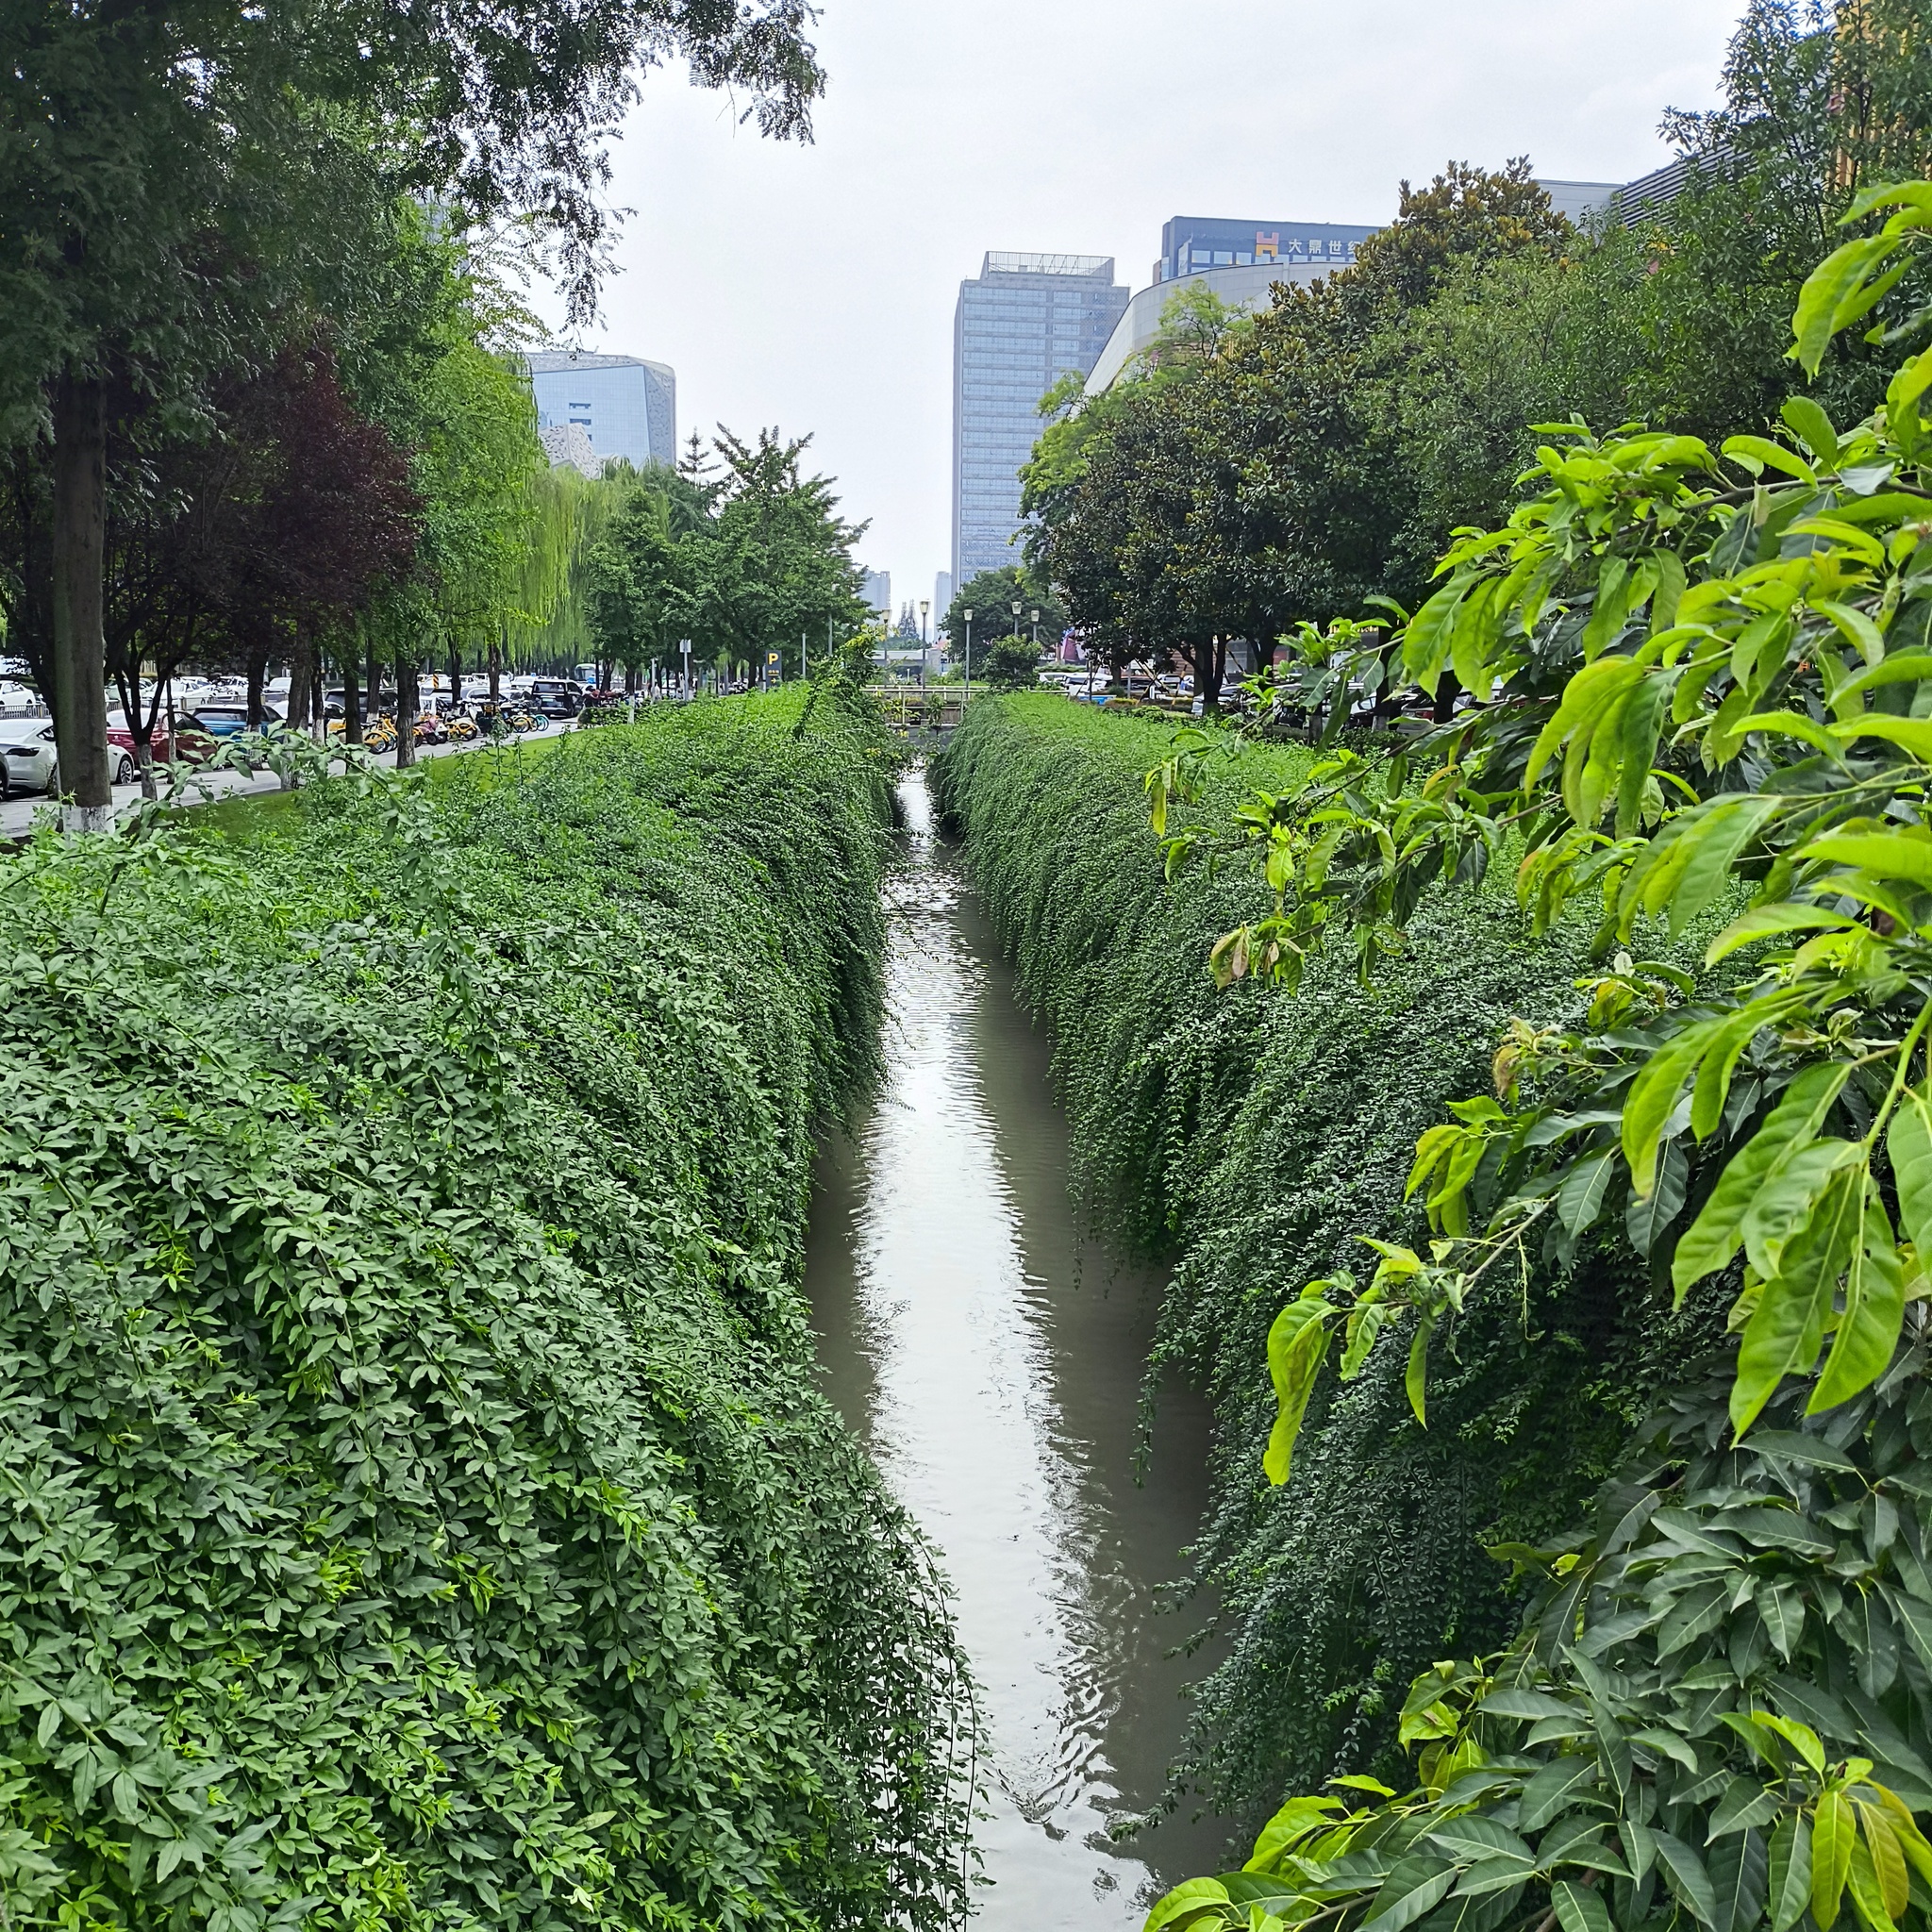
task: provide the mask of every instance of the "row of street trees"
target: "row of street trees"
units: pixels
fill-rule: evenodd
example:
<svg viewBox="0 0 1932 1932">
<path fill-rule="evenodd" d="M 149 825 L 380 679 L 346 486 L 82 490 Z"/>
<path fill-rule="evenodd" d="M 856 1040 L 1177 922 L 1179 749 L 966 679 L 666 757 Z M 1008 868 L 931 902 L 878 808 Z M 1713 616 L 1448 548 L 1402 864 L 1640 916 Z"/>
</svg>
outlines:
<svg viewBox="0 0 1932 1932">
<path fill-rule="evenodd" d="M 1841 421 L 1868 410 L 1885 387 L 1885 358 L 1855 339 L 1840 344 L 1814 385 L 1786 355 L 1790 309 L 1803 277 L 1833 244 L 1833 222 L 1861 182 L 1914 171 L 1932 125 L 1932 71 L 1918 0 L 1883 0 L 1835 11 L 1756 0 L 1731 48 L 1724 109 L 1673 117 L 1668 132 L 1698 162 L 1690 190 L 1654 220 L 1638 210 L 1584 233 L 1556 212 L 1522 160 L 1496 174 L 1454 164 L 1424 190 L 1403 187 L 1398 219 L 1361 248 L 1356 267 L 1309 287 L 1283 287 L 1267 311 L 1236 317 L 1198 289 L 1174 297 L 1155 348 L 1126 378 L 1094 398 L 1065 383 L 1041 404 L 1048 422 L 1024 473 L 1028 567 L 1057 588 L 1074 625 L 1115 661 L 1172 650 L 1191 662 L 1210 706 L 1219 698 L 1230 639 L 1270 646 L 1300 624 L 1364 614 L 1384 598 L 1413 608 L 1454 529 L 1500 521 L 1547 423 L 1580 416 L 1601 426 L 1638 419 L 1701 436 L 1775 420 L 1785 396 L 1807 387 Z"/>
<path fill-rule="evenodd" d="M 573 322 L 589 316 L 605 243 L 603 142 L 634 97 L 638 70 L 681 57 L 699 84 L 737 88 L 766 133 L 802 132 L 823 76 L 791 0 L 719 9 L 667 0 L 456 0 L 430 10 L 387 0 L 182 0 L 163 9 L 125 0 L 20 0 L 0 16 L 0 441 L 7 493 L 0 592 L 8 652 L 27 658 L 53 708 L 71 824 L 103 824 L 109 797 L 105 691 L 111 672 L 132 699 L 134 667 L 195 654 L 289 658 L 301 670 L 328 655 L 394 663 L 404 699 L 422 655 L 508 634 L 569 548 L 570 500 L 542 483 L 526 396 L 503 351 L 525 322 L 506 291 L 528 272 L 561 280 Z"/>
<path fill-rule="evenodd" d="M 655 662 L 681 665 L 680 642 L 691 641 L 693 666 L 763 665 L 769 652 L 779 652 L 782 665 L 797 672 L 813 640 L 842 641 L 868 620 L 853 549 L 867 526 L 841 517 L 829 478 L 805 474 L 801 462 L 810 439 L 785 440 L 775 428 L 762 429 L 750 443 L 722 428 L 707 452 L 695 432 L 682 462 L 611 475 L 601 486 L 601 530 L 583 552 L 582 590 L 589 628 L 600 663 L 624 667 L 630 680 Z"/>
</svg>

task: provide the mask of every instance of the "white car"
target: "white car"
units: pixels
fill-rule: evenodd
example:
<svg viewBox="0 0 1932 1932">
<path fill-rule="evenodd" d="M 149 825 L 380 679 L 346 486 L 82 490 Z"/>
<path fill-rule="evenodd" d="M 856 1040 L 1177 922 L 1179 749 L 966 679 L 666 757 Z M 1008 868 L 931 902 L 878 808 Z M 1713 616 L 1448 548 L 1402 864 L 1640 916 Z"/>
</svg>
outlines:
<svg viewBox="0 0 1932 1932">
<path fill-rule="evenodd" d="M 52 795 L 58 792 L 58 772 L 54 725 L 50 721 L 39 718 L 0 720 L 0 800 L 20 790 L 41 790 Z"/>
</svg>

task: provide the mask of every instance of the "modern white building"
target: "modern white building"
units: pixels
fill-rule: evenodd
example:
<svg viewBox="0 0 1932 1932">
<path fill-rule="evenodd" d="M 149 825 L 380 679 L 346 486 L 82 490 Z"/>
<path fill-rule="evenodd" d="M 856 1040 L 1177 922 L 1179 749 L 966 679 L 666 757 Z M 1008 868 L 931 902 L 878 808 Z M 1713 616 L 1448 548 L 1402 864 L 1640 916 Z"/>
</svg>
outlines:
<svg viewBox="0 0 1932 1932">
<path fill-rule="evenodd" d="M 892 608 L 891 572 L 864 570 L 861 587 L 861 595 L 867 608 L 890 622 Z"/>
<path fill-rule="evenodd" d="M 535 352 L 525 358 L 538 411 L 540 431 L 580 431 L 589 443 L 598 472 L 609 460 L 623 458 L 641 468 L 651 460 L 674 465 L 677 459 L 675 375 L 670 366 L 627 356 L 562 350 Z M 561 459 L 575 460 L 574 440 L 571 455 Z"/>
</svg>

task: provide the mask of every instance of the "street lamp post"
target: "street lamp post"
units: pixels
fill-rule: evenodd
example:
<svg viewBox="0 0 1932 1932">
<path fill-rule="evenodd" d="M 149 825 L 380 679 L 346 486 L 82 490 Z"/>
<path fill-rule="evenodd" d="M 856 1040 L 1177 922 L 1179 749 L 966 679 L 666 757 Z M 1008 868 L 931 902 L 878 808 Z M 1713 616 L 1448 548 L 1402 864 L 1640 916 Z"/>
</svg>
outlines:
<svg viewBox="0 0 1932 1932">
<path fill-rule="evenodd" d="M 962 694 L 961 719 L 963 724 L 964 708 L 970 697 L 970 672 L 972 629 L 974 614 L 974 609 L 968 608 L 962 611 L 964 626 L 964 689 Z"/>
<path fill-rule="evenodd" d="M 928 618 L 930 607 L 929 600 L 921 600 L 919 607 L 921 617 L 920 632 L 922 644 L 921 662 L 921 691 L 923 704 L 925 696 L 929 640 Z"/>
<path fill-rule="evenodd" d="M 691 679 L 691 641 L 688 639 L 680 640 L 679 646 L 683 660 L 683 675 L 684 697 L 688 701 L 692 697 Z"/>
<path fill-rule="evenodd" d="M 1040 609 L 1036 608 L 1030 611 L 1030 620 L 1032 630 L 1032 641 L 1037 656 L 1039 642 L 1038 631 L 1041 615 Z"/>
<path fill-rule="evenodd" d="M 1020 618 L 1023 608 L 1023 600 L 1014 600 L 1009 607 L 1012 616 L 1012 637 L 1017 641 Z"/>
</svg>

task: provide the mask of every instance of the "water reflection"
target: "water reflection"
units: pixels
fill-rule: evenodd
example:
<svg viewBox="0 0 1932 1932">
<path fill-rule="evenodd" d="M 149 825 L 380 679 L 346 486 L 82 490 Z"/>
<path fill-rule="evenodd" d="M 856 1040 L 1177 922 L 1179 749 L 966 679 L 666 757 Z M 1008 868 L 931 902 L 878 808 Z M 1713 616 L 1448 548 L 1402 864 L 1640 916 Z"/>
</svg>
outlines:
<svg viewBox="0 0 1932 1932">
<path fill-rule="evenodd" d="M 1137 1926 L 1152 1896 L 1188 1873 L 1215 1868 L 1222 1832 L 1183 1813 L 1125 1846 L 1109 1841 L 1108 1822 L 1153 1804 L 1186 1720 L 1180 1688 L 1201 1666 L 1163 1656 L 1199 1622 L 1200 1608 L 1160 1614 L 1158 1587 L 1176 1574 L 1205 1503 L 1205 1407 L 1183 1389 L 1166 1392 L 1145 1487 L 1133 1483 L 1137 1393 L 1161 1281 L 1082 1241 L 1069 1194 L 1066 1129 L 1048 1088 L 1045 1045 L 1022 1013 L 981 912 L 932 830 L 923 777 L 905 785 L 909 825 L 905 862 L 892 878 L 885 1086 L 868 1116 L 822 1158 L 807 1274 L 829 1392 L 943 1553 L 992 1740 L 991 1818 L 979 1829 L 989 1890 L 979 1909 L 990 1926 Z"/>
</svg>

